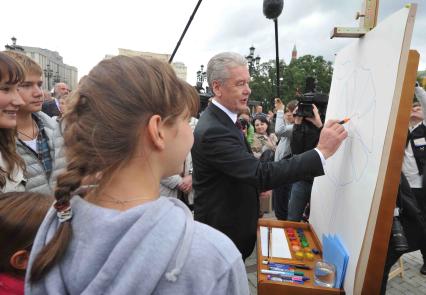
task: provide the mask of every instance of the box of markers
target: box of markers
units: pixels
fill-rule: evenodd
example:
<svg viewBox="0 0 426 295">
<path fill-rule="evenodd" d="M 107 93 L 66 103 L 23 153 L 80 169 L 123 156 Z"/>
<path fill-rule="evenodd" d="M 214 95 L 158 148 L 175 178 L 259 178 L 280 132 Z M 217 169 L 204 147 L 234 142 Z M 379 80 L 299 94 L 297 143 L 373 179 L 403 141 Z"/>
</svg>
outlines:
<svg viewBox="0 0 426 295">
<path fill-rule="evenodd" d="M 323 287 L 319 286 L 314 283 L 314 268 L 315 262 L 322 259 L 322 251 L 321 244 L 311 225 L 307 223 L 274 220 L 270 219 L 259 219 L 257 231 L 257 269 L 258 295 L 265 295 L 292 294 L 297 295 L 322 295 L 345 294 L 343 289 Z"/>
</svg>

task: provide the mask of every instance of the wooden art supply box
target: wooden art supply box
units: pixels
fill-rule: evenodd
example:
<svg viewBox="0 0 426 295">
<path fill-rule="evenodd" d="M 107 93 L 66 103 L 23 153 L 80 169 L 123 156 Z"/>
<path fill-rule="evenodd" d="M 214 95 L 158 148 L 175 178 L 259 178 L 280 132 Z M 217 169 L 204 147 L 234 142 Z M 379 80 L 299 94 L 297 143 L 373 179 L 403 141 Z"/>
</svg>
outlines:
<svg viewBox="0 0 426 295">
<path fill-rule="evenodd" d="M 321 287 L 314 285 L 314 278 L 313 274 L 314 270 L 314 265 L 316 261 L 322 259 L 322 249 L 321 244 L 318 239 L 310 224 L 306 223 L 274 220 L 268 219 L 259 219 L 257 230 L 257 285 L 258 295 L 280 295 L 284 294 L 301 295 L 344 295 L 345 293 L 343 289 Z M 286 232 L 286 237 L 290 250 L 291 248 L 291 242 L 286 230 L 289 228 L 293 228 L 295 230 L 302 229 L 310 248 L 319 250 L 319 254 L 315 254 L 313 259 L 302 258 L 303 260 L 296 259 L 294 251 L 291 251 L 292 259 L 279 258 L 271 256 L 268 261 L 285 264 L 303 264 L 310 267 L 310 270 L 300 269 L 309 280 L 301 284 L 289 282 L 277 282 L 268 280 L 267 275 L 260 273 L 262 269 L 268 269 L 268 265 L 263 263 L 264 260 L 268 260 L 268 256 L 263 256 L 261 247 L 262 243 L 261 240 L 260 227 L 275 228 L 283 228 Z"/>
</svg>

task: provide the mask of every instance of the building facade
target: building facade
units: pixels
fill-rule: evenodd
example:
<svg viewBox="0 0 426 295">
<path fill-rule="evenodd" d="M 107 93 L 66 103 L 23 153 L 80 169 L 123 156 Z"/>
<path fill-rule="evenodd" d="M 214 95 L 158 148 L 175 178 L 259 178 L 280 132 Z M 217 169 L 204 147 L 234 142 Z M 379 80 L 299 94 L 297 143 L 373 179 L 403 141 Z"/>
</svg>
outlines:
<svg viewBox="0 0 426 295">
<path fill-rule="evenodd" d="M 132 56 L 142 56 L 147 57 L 154 58 L 167 62 L 169 61 L 171 55 L 167 54 L 156 53 L 148 52 L 144 52 L 127 49 L 119 48 L 118 51 L 119 51 L 119 55 Z M 185 81 L 187 81 L 187 68 L 185 64 L 181 62 L 175 62 L 173 63 L 172 64 L 172 68 L 173 67 L 177 76 L 181 79 Z M 105 58 L 110 58 L 114 56 L 115 55 L 106 55 Z"/>
<path fill-rule="evenodd" d="M 14 36 L 12 39 L 12 44 L 5 46 L 6 50 L 18 51 L 26 55 L 31 58 L 38 63 L 41 67 L 43 71 L 43 89 L 51 92 L 55 84 L 55 83 L 62 82 L 66 83 L 71 90 L 76 89 L 78 82 L 78 72 L 77 68 L 63 63 L 63 59 L 58 52 L 36 47 L 25 46 L 16 44 L 16 39 Z"/>
</svg>

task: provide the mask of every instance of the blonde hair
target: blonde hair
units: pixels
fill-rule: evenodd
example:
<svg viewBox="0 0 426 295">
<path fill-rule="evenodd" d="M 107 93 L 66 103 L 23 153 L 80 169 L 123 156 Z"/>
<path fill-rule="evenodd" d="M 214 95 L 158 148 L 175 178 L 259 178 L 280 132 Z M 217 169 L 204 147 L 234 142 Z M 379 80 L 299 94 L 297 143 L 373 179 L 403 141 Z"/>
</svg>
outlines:
<svg viewBox="0 0 426 295">
<path fill-rule="evenodd" d="M 42 76 L 42 70 L 39 64 L 29 57 L 24 54 L 19 53 L 14 51 L 5 51 L 3 52 L 17 61 L 17 62 L 21 64 L 21 65 L 24 70 L 26 76 L 29 75 L 35 75 Z"/>
</svg>

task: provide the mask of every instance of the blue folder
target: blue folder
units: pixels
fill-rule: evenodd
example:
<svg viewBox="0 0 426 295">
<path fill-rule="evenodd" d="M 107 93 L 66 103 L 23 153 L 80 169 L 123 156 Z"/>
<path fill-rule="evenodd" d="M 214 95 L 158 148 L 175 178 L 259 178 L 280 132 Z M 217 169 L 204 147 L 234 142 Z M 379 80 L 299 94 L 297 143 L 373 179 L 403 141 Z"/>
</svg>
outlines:
<svg viewBox="0 0 426 295">
<path fill-rule="evenodd" d="M 322 239 L 323 241 L 323 258 L 326 262 L 334 264 L 336 268 L 336 277 L 335 288 L 339 288 L 343 287 L 343 283 L 349 258 L 348 252 L 344 246 L 339 236 L 335 235 L 323 235 Z"/>
</svg>

